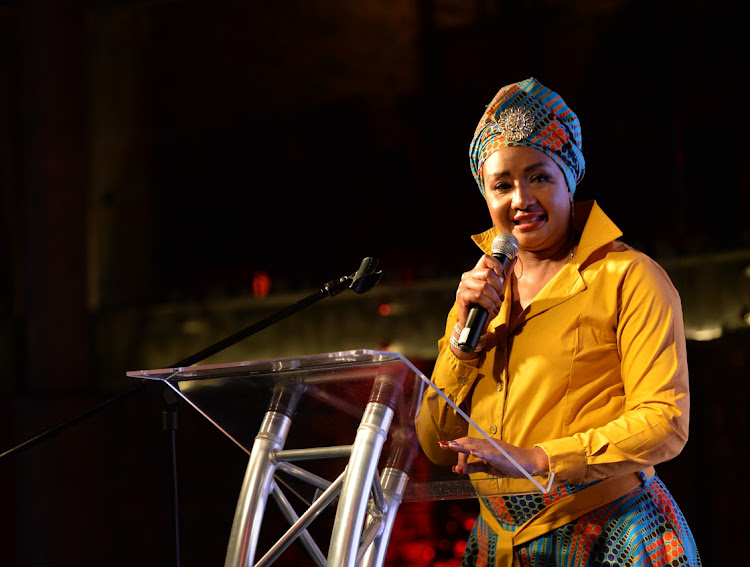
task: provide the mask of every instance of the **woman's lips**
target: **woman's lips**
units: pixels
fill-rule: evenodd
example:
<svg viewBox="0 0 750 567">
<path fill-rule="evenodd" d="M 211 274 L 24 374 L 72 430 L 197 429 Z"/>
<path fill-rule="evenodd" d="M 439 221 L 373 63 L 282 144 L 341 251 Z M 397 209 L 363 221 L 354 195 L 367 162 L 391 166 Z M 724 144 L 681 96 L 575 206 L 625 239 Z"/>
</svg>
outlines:
<svg viewBox="0 0 750 567">
<path fill-rule="evenodd" d="M 525 215 L 521 217 L 517 217 L 513 219 L 513 223 L 516 229 L 520 231 L 526 231 L 533 230 L 539 227 L 546 219 L 546 215 L 542 214 L 537 215 Z"/>
</svg>

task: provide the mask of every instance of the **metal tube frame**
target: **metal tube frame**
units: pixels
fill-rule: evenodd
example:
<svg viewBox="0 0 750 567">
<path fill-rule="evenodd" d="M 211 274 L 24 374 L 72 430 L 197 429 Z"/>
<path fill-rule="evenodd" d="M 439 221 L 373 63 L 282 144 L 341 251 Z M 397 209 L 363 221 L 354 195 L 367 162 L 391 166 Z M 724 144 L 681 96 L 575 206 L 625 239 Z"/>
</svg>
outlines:
<svg viewBox="0 0 750 567">
<path fill-rule="evenodd" d="M 385 506 L 378 519 L 380 526 L 380 530 L 378 536 L 364 552 L 362 559 L 356 564 L 362 567 L 381 567 L 384 563 L 387 549 L 398 509 L 408 482 L 408 476 L 404 471 L 394 468 L 386 467 L 382 475 L 382 487 Z"/>
<path fill-rule="evenodd" d="M 408 480 L 407 474 L 399 469 L 387 467 L 383 472 L 382 482 L 377 470 L 377 465 L 395 412 L 390 406 L 376 401 L 370 401 L 365 408 L 353 445 L 325 448 L 282 450 L 292 421 L 286 415 L 273 411 L 267 412 L 253 447 L 237 506 L 224 567 L 248 567 L 254 564 L 257 544 L 268 495 L 272 494 L 291 526 L 287 531 L 254 566 L 259 567 L 270 565 L 299 537 L 318 567 L 353 567 L 360 564 L 369 567 L 383 566 L 386 550 L 397 511 Z M 299 518 L 274 480 L 276 472 L 284 472 L 324 491 Z M 338 496 L 339 501 L 333 527 L 327 560 L 306 529 Z M 349 455 L 349 461 L 343 473 L 332 483 L 294 465 L 288 461 L 343 457 Z"/>
<path fill-rule="evenodd" d="M 308 509 L 299 519 L 277 542 L 264 556 L 256 565 L 256 567 L 263 567 L 272 563 L 313 521 L 340 493 L 347 472 L 343 472 L 331 485 Z"/>
<path fill-rule="evenodd" d="M 291 504 L 281 489 L 273 482 L 272 495 L 281 509 L 282 513 L 290 524 L 294 525 L 299 519 Z M 303 530 L 300 537 L 303 544 L 315 562 L 318 567 L 325 567 L 326 558 L 307 530 Z"/>
<path fill-rule="evenodd" d="M 273 411 L 267 411 L 253 446 L 234 517 L 225 563 L 225 567 L 246 567 L 253 561 L 268 496 L 277 466 L 270 457 L 283 446 L 291 424 L 291 418 L 281 413 Z"/>
<path fill-rule="evenodd" d="M 393 415 L 393 409 L 383 404 L 370 401 L 366 408 L 357 433 L 334 523 L 328 557 L 327 567 L 351 567 L 355 565 L 367 507 L 367 502 L 370 495 L 377 464 Z"/>
</svg>

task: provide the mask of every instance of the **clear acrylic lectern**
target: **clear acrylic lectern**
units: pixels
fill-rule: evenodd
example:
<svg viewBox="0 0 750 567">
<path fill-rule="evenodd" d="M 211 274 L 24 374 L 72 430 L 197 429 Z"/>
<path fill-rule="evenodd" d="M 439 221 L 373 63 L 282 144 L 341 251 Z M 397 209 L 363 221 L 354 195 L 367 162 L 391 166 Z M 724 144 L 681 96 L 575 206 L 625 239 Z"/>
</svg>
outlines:
<svg viewBox="0 0 750 567">
<path fill-rule="evenodd" d="M 431 465 L 420 451 L 414 425 L 424 388 L 431 387 L 430 380 L 399 353 L 362 350 L 268 360 L 127 372 L 130 377 L 162 381 L 250 455 L 237 505 L 224 567 L 269 566 L 298 538 L 317 566 L 382 566 L 397 510 L 403 501 L 460 498 L 511 492 L 550 490 L 539 484 L 547 479 L 531 478 L 518 489 L 502 484 L 505 479 L 472 477 L 471 482 L 450 472 L 450 468 Z M 259 550 L 259 540 L 268 497 L 272 496 L 290 526 L 268 549 Z M 310 532 L 311 524 L 336 503 L 330 541 L 317 543 Z"/>
</svg>

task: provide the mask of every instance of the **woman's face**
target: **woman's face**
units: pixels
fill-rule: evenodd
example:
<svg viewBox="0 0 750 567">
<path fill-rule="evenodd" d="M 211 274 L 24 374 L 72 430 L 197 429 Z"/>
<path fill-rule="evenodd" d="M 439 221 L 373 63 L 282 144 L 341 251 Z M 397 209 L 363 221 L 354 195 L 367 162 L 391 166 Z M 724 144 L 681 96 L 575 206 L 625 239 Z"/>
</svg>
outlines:
<svg viewBox="0 0 750 567">
<path fill-rule="evenodd" d="M 531 147 L 519 146 L 503 148 L 490 155 L 483 164 L 482 172 L 487 204 L 494 224 L 498 231 L 511 233 L 518 239 L 521 250 L 540 252 L 547 250 L 556 251 L 568 240 L 572 195 L 568 190 L 564 174 L 551 158 L 542 152 Z"/>
</svg>

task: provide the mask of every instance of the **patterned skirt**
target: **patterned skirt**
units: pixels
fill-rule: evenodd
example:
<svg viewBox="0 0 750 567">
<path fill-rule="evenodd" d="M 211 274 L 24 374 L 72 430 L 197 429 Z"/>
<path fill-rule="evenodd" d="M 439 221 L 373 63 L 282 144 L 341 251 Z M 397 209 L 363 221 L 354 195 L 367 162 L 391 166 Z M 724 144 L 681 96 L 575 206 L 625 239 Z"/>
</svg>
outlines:
<svg viewBox="0 0 750 567">
<path fill-rule="evenodd" d="M 701 563 L 692 534 L 682 513 L 666 487 L 655 475 L 639 486 L 620 498 L 542 536 L 516 547 L 515 550 L 523 567 L 700 567 Z M 504 528 L 513 530 L 544 507 L 551 496 L 525 495 L 483 499 L 484 506 L 490 509 Z M 461 567 L 494 567 L 497 536 L 480 515 L 469 537 Z M 567 496 L 585 487 L 565 488 Z"/>
</svg>

